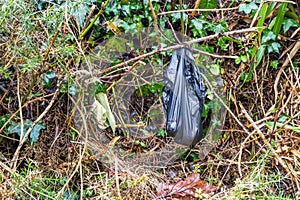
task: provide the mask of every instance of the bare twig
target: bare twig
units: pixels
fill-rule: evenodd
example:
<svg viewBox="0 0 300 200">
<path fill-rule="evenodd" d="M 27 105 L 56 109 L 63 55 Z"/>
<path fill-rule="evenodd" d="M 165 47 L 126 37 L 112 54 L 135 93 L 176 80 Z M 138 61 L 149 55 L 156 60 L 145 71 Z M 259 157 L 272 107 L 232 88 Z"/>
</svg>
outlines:
<svg viewBox="0 0 300 200">
<path fill-rule="evenodd" d="M 282 159 L 276 152 L 273 148 L 272 146 L 266 138 L 260 129 L 254 122 L 253 120 L 247 112 L 245 108 L 243 106 L 241 102 L 239 102 L 240 107 L 242 108 L 242 112 L 248 121 L 252 124 L 254 128 L 258 133 L 260 137 L 271 151 L 273 153 L 280 164 L 285 170 L 287 174 L 289 174 L 291 177 L 293 181 L 294 179 L 294 178 L 291 173 L 288 167 Z"/>
<path fill-rule="evenodd" d="M 5 170 L 9 172 L 10 174 L 14 174 L 13 170 L 8 166 L 2 162 L 0 160 L 0 167 L 1 167 Z"/>
<path fill-rule="evenodd" d="M 275 82 L 273 87 L 274 87 L 275 94 L 274 101 L 274 105 L 277 101 L 278 93 L 277 85 L 278 87 L 279 80 L 285 68 L 288 64 L 290 62 L 289 58 L 287 58 L 279 71 L 276 77 Z M 300 48 L 300 41 L 297 41 L 295 45 L 291 51 L 290 55 L 288 56 L 291 58 L 293 58 L 296 54 Z"/>
<path fill-rule="evenodd" d="M 72 179 L 76 173 L 78 173 L 79 168 L 80 168 L 84 153 L 85 153 L 87 146 L 88 136 L 88 132 L 87 134 L 88 127 L 85 118 L 85 116 L 82 110 L 78 108 L 79 109 L 77 109 L 79 113 L 83 120 L 83 132 L 85 133 L 83 145 L 83 148 L 79 157 L 78 162 L 74 169 L 72 173 L 64 185 L 61 189 L 57 194 L 55 198 L 55 199 L 59 199 L 59 198 L 64 192 L 69 183 Z M 77 107 L 78 103 L 79 102 L 74 102 L 76 101 L 71 97 L 71 100 Z M 81 133 L 79 132 L 75 129 L 72 129 L 77 132 L 80 136 L 81 138 Z"/>
<path fill-rule="evenodd" d="M 91 22 L 84 31 L 80 34 L 79 39 L 80 40 L 84 39 L 83 38 L 92 27 L 101 14 L 103 13 L 105 8 L 108 4 L 110 1 L 111 0 L 107 0 L 104 4 L 104 2 L 102 3 L 100 11 L 98 12 Z"/>
<path fill-rule="evenodd" d="M 254 16 L 252 21 L 250 25 L 250 27 L 253 27 L 255 22 L 256 22 L 258 16 L 261 9 L 265 2 L 263 1 L 261 1 L 261 2 L 258 9 L 255 14 L 255 16 Z"/>
<path fill-rule="evenodd" d="M 225 103 L 221 98 L 215 91 L 209 81 L 205 76 L 205 75 L 201 73 L 202 78 L 204 79 L 206 83 L 209 87 L 209 88 L 214 95 L 219 101 L 226 109 L 236 121 L 241 127 L 244 131 L 246 133 L 249 135 L 250 133 L 243 124 L 231 110 Z"/>
<path fill-rule="evenodd" d="M 49 94 L 42 97 L 38 97 L 38 98 L 28 101 L 19 108 L 18 109 L 17 111 L 10 115 L 10 117 L 3 125 L 0 130 L 0 133 L 2 133 L 4 129 L 17 114 L 19 113 L 20 109 L 24 108 L 24 107 L 33 102 L 41 100 L 44 98 L 49 97 L 54 95 L 53 93 L 51 94 Z"/>
<path fill-rule="evenodd" d="M 180 10 L 176 10 L 164 12 L 159 13 L 158 15 L 163 15 L 175 13 L 190 12 L 195 12 L 199 11 L 202 12 L 209 11 L 211 12 L 220 11 L 235 10 L 239 8 L 240 7 L 234 7 L 232 8 L 228 8 L 212 9 L 190 9 Z"/>
<path fill-rule="evenodd" d="M 22 103 L 20 95 L 20 82 L 19 69 L 17 72 L 17 96 L 19 107 L 20 118 L 21 128 L 20 128 L 21 130 L 20 141 L 22 140 L 22 136 L 24 132 L 24 126 L 23 113 L 21 107 L 22 109 Z"/>
<path fill-rule="evenodd" d="M 158 26 L 157 17 L 155 13 L 155 11 L 152 4 L 152 0 L 149 0 L 149 5 L 151 9 L 151 12 L 153 17 L 155 30 L 157 38 L 158 46 L 157 48 L 160 49 L 161 47 L 160 37 L 159 30 Z"/>
<path fill-rule="evenodd" d="M 60 31 L 62 24 L 62 22 L 61 22 L 58 27 L 56 32 L 51 41 L 49 46 L 46 51 L 44 55 L 44 63 L 47 58 L 53 45 L 54 45 L 54 43 Z"/>
<path fill-rule="evenodd" d="M 253 32 L 258 30 L 258 28 L 265 28 L 263 27 L 254 27 L 250 28 L 238 30 L 233 31 L 225 32 L 221 34 L 217 34 L 211 35 L 193 40 L 188 42 L 185 42 L 181 44 L 177 44 L 172 46 L 153 51 L 142 55 L 140 55 L 129 60 L 125 61 L 121 63 L 105 69 L 99 73 L 101 74 L 106 73 L 110 71 L 114 70 L 125 65 L 125 66 L 132 62 L 142 59 L 155 54 L 158 53 L 168 51 L 185 47 L 189 46 L 192 44 L 196 43 L 201 42 L 215 38 L 216 38 L 221 35 L 226 36 L 242 33 L 249 32 Z"/>
<path fill-rule="evenodd" d="M 27 139 L 29 135 L 35 126 L 48 112 L 54 103 L 58 94 L 59 94 L 59 88 L 60 90 L 61 81 L 58 85 L 54 95 L 52 99 L 49 104 L 40 116 L 37 118 L 26 132 L 24 136 L 20 138 L 20 142 L 15 152 L 12 160 L 13 162 L 13 171 L 15 171 L 17 166 L 17 162 L 20 151 L 23 145 Z"/>
<path fill-rule="evenodd" d="M 266 0 L 266 2 L 275 2 L 288 3 L 295 4 L 296 6 L 297 3 L 293 1 L 285 0 Z"/>
<path fill-rule="evenodd" d="M 197 0 L 195 3 L 194 7 L 194 11 L 192 11 L 191 16 L 193 17 L 196 13 L 196 9 L 199 7 L 201 0 Z"/>
<path fill-rule="evenodd" d="M 206 55 L 217 58 L 222 58 L 237 59 L 238 57 L 239 56 L 234 56 L 222 55 L 212 54 L 205 51 L 197 50 L 199 49 L 192 48 L 192 52 L 193 51 Z"/>
</svg>

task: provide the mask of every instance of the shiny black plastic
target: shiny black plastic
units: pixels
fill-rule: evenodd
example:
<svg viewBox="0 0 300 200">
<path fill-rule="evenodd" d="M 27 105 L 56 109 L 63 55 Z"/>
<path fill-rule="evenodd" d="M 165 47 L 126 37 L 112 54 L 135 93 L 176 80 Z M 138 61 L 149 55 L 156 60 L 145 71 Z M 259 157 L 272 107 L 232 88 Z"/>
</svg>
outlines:
<svg viewBox="0 0 300 200">
<path fill-rule="evenodd" d="M 203 138 L 203 131 L 201 119 L 202 111 L 206 92 L 206 88 L 200 73 L 200 68 L 195 63 L 192 53 L 187 48 L 182 48 L 174 51 L 171 61 L 164 74 L 164 81 L 165 85 L 162 94 L 162 99 L 166 116 L 166 130 L 169 135 L 173 136 L 176 143 L 188 146 L 193 146 Z"/>
</svg>

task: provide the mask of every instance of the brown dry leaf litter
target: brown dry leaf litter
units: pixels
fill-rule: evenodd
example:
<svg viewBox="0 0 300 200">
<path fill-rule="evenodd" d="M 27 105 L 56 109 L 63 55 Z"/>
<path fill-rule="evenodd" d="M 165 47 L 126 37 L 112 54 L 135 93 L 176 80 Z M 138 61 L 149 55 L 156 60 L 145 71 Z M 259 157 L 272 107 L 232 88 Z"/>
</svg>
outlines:
<svg viewBox="0 0 300 200">
<path fill-rule="evenodd" d="M 167 197 L 174 199 L 197 199 L 201 196 L 204 197 L 208 197 L 212 196 L 217 189 L 217 187 L 209 184 L 207 181 L 203 180 L 200 179 L 200 175 L 197 173 L 193 173 L 189 175 L 184 179 L 179 181 L 179 182 L 172 184 L 169 185 L 163 182 L 158 185 L 157 192 L 157 198 L 169 198 Z"/>
</svg>

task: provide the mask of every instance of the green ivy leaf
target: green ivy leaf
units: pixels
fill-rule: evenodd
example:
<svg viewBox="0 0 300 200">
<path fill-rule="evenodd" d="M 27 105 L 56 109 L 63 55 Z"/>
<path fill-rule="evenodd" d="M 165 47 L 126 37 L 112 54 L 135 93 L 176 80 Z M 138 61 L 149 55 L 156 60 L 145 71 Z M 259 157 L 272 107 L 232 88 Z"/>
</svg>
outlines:
<svg viewBox="0 0 300 200">
<path fill-rule="evenodd" d="M 79 4 L 73 8 L 72 13 L 75 16 L 79 23 L 80 27 L 83 27 L 85 22 L 85 18 L 87 14 L 89 11 L 89 5 L 85 3 L 81 3 Z"/>
<path fill-rule="evenodd" d="M 279 53 L 279 48 L 281 47 L 280 43 L 276 42 L 272 42 L 271 44 L 267 46 L 268 50 L 269 53 L 274 52 Z"/>
<path fill-rule="evenodd" d="M 265 34 L 263 34 L 262 39 L 262 43 L 264 44 L 269 41 L 271 40 L 275 41 L 277 37 L 276 36 L 272 31 L 269 31 Z"/>
<path fill-rule="evenodd" d="M 48 72 L 44 75 L 42 84 L 46 87 L 50 87 L 52 83 L 52 79 L 56 77 L 56 74 L 53 72 Z"/>
<path fill-rule="evenodd" d="M 284 20 L 283 23 L 283 28 L 285 34 L 290 28 L 291 27 L 298 27 L 298 25 L 294 19 L 293 19 L 288 18 Z"/>
<path fill-rule="evenodd" d="M 228 49 L 229 44 L 226 44 L 227 39 L 224 37 L 220 37 L 218 41 L 217 45 L 220 46 L 222 50 L 227 51 Z"/>
<path fill-rule="evenodd" d="M 77 91 L 76 87 L 74 85 L 67 82 L 63 82 L 60 88 L 60 92 L 63 93 L 69 93 L 71 95 L 75 95 Z"/>
<path fill-rule="evenodd" d="M 275 69 L 279 68 L 278 67 L 278 63 L 279 64 L 278 60 L 275 60 L 270 62 L 270 66 Z"/>
<path fill-rule="evenodd" d="M 136 141 L 133 143 L 142 147 L 146 147 L 146 144 L 144 142 Z"/>
<path fill-rule="evenodd" d="M 21 122 L 11 122 L 13 123 L 9 126 L 8 131 L 11 133 L 16 133 L 22 138 L 26 132 L 28 128 L 32 125 L 33 122 L 27 119 L 25 121 L 24 119 L 23 126 L 23 132 L 21 132 Z"/>
<path fill-rule="evenodd" d="M 8 129 L 9 133 L 16 133 L 22 138 L 27 131 L 31 126 L 33 123 L 31 120 L 25 119 L 23 125 L 23 131 L 21 134 L 21 122 L 12 122 Z M 45 129 L 45 127 L 43 124 L 39 123 L 35 125 L 31 131 L 30 134 L 29 139 L 30 137 L 30 145 L 32 145 L 37 141 L 40 134 L 40 131 L 43 129 Z"/>
<path fill-rule="evenodd" d="M 192 23 L 197 30 L 199 30 L 203 28 L 203 21 L 197 19 L 193 19 L 192 22 Z"/>
<path fill-rule="evenodd" d="M 202 9 L 212 9 L 217 8 L 218 4 L 218 0 L 201 0 L 200 3 L 199 8 Z M 202 13 L 206 16 L 209 12 L 204 12 Z"/>
<path fill-rule="evenodd" d="M 172 22 L 174 23 L 178 20 L 181 19 L 181 13 L 173 13 L 171 14 L 172 18 Z M 188 15 L 185 13 L 183 13 L 183 20 L 186 22 L 188 19 Z"/>
<path fill-rule="evenodd" d="M 257 10 L 258 8 L 258 7 L 254 2 L 250 2 L 249 4 L 244 3 L 240 5 L 239 10 L 239 12 L 246 12 L 244 13 L 249 14 L 253 11 Z"/>
<path fill-rule="evenodd" d="M 100 93 L 106 93 L 106 89 L 107 89 L 105 85 L 97 81 L 98 82 L 94 83 L 94 92 L 93 90 L 94 95 Z"/>
<path fill-rule="evenodd" d="M 40 134 L 40 131 L 43 129 L 45 129 L 45 126 L 43 124 L 37 123 L 39 124 L 36 124 L 30 133 L 30 145 L 32 145 L 37 141 Z"/>
<path fill-rule="evenodd" d="M 225 27 L 224 27 L 220 24 L 216 25 L 214 28 L 214 32 L 217 34 L 221 33 L 222 31 L 226 30 Z"/>
</svg>

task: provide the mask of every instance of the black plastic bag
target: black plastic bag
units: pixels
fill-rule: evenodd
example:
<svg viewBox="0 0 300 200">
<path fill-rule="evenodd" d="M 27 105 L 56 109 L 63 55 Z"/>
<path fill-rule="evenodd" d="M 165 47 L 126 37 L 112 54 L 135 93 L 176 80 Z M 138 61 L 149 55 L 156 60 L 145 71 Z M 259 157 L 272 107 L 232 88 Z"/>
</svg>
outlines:
<svg viewBox="0 0 300 200">
<path fill-rule="evenodd" d="M 183 48 L 174 51 L 171 61 L 164 74 L 164 81 L 165 85 L 162 94 L 162 99 L 166 116 L 166 130 L 169 135 L 173 136 L 176 143 L 188 146 L 193 146 L 203 138 L 203 131 L 201 119 L 202 112 L 206 91 L 205 85 L 200 74 L 200 68 L 195 63 L 192 53 L 187 48 Z"/>
</svg>

